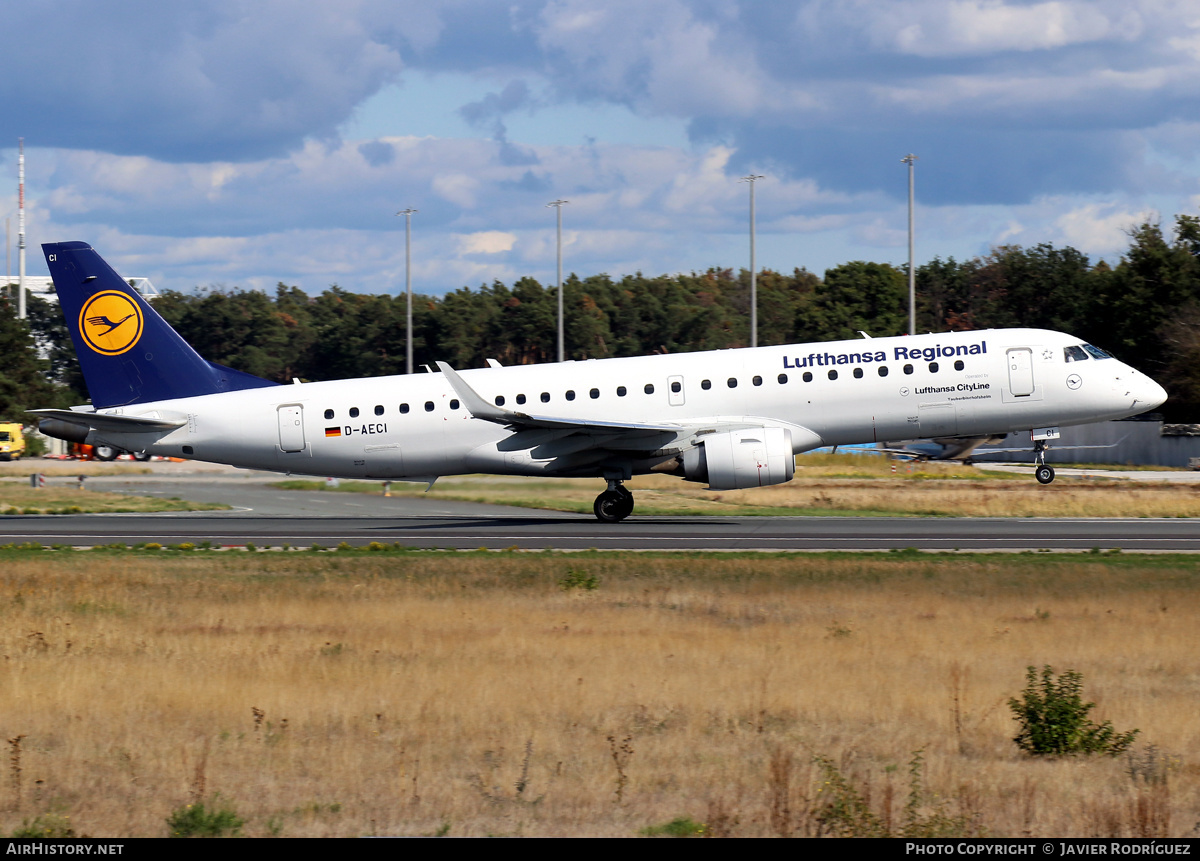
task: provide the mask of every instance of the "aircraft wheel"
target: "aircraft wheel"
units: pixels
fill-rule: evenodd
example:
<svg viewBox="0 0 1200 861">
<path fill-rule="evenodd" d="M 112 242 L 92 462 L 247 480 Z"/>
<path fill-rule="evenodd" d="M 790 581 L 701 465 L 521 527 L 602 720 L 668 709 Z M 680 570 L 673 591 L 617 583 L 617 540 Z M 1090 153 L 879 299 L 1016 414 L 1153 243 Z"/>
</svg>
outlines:
<svg viewBox="0 0 1200 861">
<path fill-rule="evenodd" d="M 94 458 L 101 461 L 113 461 L 119 455 L 119 450 L 114 447 L 106 445 L 94 446 Z"/>
<path fill-rule="evenodd" d="M 141 452 L 133 452 L 132 455 L 133 459 L 138 462 L 146 462 L 150 461 L 151 457 L 149 453 L 143 451 Z"/>
<path fill-rule="evenodd" d="M 1035 473 L 1035 477 L 1038 482 L 1045 485 L 1051 483 L 1055 477 L 1055 473 L 1052 467 L 1043 464 L 1037 467 Z"/>
<path fill-rule="evenodd" d="M 606 490 L 597 497 L 594 504 L 594 511 L 596 518 L 603 522 L 614 523 L 619 522 L 629 516 L 634 506 L 633 494 L 623 488 L 619 491 Z"/>
</svg>

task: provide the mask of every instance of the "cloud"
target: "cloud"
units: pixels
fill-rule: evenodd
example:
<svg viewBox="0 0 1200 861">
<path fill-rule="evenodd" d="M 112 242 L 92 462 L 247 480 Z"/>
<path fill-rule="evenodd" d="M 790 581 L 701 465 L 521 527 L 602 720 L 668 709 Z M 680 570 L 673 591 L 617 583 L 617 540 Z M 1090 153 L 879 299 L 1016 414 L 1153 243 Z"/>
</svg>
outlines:
<svg viewBox="0 0 1200 861">
<path fill-rule="evenodd" d="M 295 148 L 307 137 L 330 136 L 360 100 L 399 75 L 402 65 L 397 48 L 380 40 L 385 4 L 365 2 L 332 5 L 311 0 L 274 0 L 253 4 L 207 0 L 178 4 L 134 2 L 111 5 L 78 0 L 43 4 L 11 5 L 5 9 L 5 31 L 22 36 L 7 47 L 6 60 L 11 68 L 25 68 L 29 74 L 0 76 L 0 109 L 31 142 L 44 146 L 91 148 L 177 161 L 254 159 Z M 429 16 L 416 4 L 403 15 L 390 14 L 387 27 L 419 37 L 430 29 Z"/>
<path fill-rule="evenodd" d="M 384 141 L 375 140 L 364 142 L 358 146 L 358 151 L 371 167 L 381 167 L 391 164 L 395 158 L 395 150 L 391 143 Z"/>
<path fill-rule="evenodd" d="M 1133 211 L 1109 204 L 1095 203 L 1072 209 L 1054 220 L 1060 242 L 1078 248 L 1089 249 L 1092 253 L 1105 254 L 1119 253 L 1129 246 L 1129 232 L 1140 224 L 1157 220 L 1157 213 L 1148 209 Z"/>
<path fill-rule="evenodd" d="M 976 55 L 1007 51 L 1030 52 L 1060 48 L 1071 45 L 1109 40 L 1130 40 L 1136 38 L 1142 29 L 1140 16 L 1128 7 L 1105 10 L 1101 4 L 1078 2 L 1043 2 L 1017 5 L 996 0 L 951 0 L 945 3 L 929 3 L 889 7 L 872 17 L 870 33 L 875 41 L 903 53 L 926 57 Z M 852 4 L 861 10 L 862 4 Z"/>
<path fill-rule="evenodd" d="M 459 237 L 458 250 L 460 254 L 468 255 L 487 254 L 496 254 L 512 250 L 517 238 L 515 234 L 501 231 L 484 231 Z"/>
<path fill-rule="evenodd" d="M 552 270 L 553 214 L 544 204 L 562 196 L 571 266 L 582 272 L 705 268 L 744 259 L 748 172 L 766 174 L 757 191 L 760 263 L 787 271 L 799 264 L 815 269 L 904 247 L 905 152 L 917 153 L 918 248 L 923 255 L 970 256 L 999 241 L 1068 242 L 1091 254 L 1119 251 L 1121 218 L 1192 207 L 1199 192 L 1200 21 L 1193 4 L 1171 0 L 810 0 L 771 4 L 734 0 L 509 0 L 351 0 L 335 7 L 309 0 L 203 0 L 173 6 L 137 1 L 102 8 L 85 0 L 50 0 L 6 10 L 10 66 L 37 72 L 0 79 L 0 113 L 30 146 L 30 213 L 39 234 L 104 242 L 175 282 L 309 280 L 308 287 L 342 279 L 364 289 L 392 289 L 402 271 L 399 209 L 411 206 L 423 280 L 442 289 L 530 272 L 542 278 Z M 583 116 L 642 121 L 636 145 L 594 123 L 583 127 Z M 370 132 L 352 132 L 358 111 L 373 112 Z M 14 152 L 3 149 L 0 172 L 12 176 Z"/>
</svg>

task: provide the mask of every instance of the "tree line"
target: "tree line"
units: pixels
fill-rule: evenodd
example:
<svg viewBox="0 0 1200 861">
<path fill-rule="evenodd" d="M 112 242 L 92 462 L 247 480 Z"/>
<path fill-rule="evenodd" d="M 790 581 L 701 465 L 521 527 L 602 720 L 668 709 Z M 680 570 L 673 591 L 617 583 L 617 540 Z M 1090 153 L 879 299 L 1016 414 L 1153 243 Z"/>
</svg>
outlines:
<svg viewBox="0 0 1200 861">
<path fill-rule="evenodd" d="M 1172 396 L 1161 411 L 1173 421 L 1200 420 L 1200 217 L 1180 214 L 1168 231 L 1155 222 L 1129 230 L 1129 247 L 1116 266 L 1094 262 L 1073 247 L 1008 245 L 971 260 L 933 259 L 916 271 L 918 331 L 943 331 L 1023 326 L 1065 331 L 1103 347 L 1161 382 Z M 279 382 L 387 375 L 405 372 L 406 297 L 362 294 L 334 286 L 315 296 L 281 282 L 273 295 L 253 290 L 201 289 L 191 293 L 167 291 L 153 301 L 155 309 L 207 359 Z M 564 284 L 566 355 L 573 360 L 741 347 L 749 344 L 749 272 L 712 269 L 693 274 L 568 277 Z M 458 368 L 478 367 L 491 357 L 506 365 L 552 361 L 556 355 L 556 290 L 526 276 L 509 286 L 498 281 L 437 296 L 414 295 L 414 363 L 419 367 L 443 360 Z M 856 338 L 861 330 L 877 338 L 907 331 L 907 272 L 890 264 L 854 261 L 827 270 L 822 278 L 802 268 L 786 273 L 763 271 L 758 275 L 759 345 Z M 31 296 L 28 326 L 14 319 L 9 303 L 0 306 L 0 413 L 9 418 L 25 407 L 83 403 L 86 389 L 58 308 Z"/>
</svg>

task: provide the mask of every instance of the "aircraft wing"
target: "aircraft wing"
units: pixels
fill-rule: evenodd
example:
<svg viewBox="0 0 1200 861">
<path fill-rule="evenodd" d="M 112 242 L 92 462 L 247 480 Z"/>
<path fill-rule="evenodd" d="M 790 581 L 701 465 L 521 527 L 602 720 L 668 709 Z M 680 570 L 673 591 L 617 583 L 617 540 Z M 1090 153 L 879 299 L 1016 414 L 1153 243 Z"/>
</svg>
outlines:
<svg viewBox="0 0 1200 861">
<path fill-rule="evenodd" d="M 1121 444 L 1129 436 L 1127 435 L 1116 442 L 1109 444 L 1071 445 L 1055 445 L 1047 447 L 1048 451 L 1062 452 L 1060 451 L 1095 449 L 1111 449 Z M 1020 448 L 990 448 L 978 455 L 972 454 L 972 458 L 977 461 L 991 454 L 1019 452 L 1032 453 L 1033 449 L 1028 447 Z"/>
<path fill-rule="evenodd" d="M 693 438 L 782 424 L 771 420 L 748 416 L 694 418 L 685 422 L 648 423 L 533 415 L 502 408 L 486 401 L 445 362 L 437 362 L 438 366 L 472 417 L 506 426 L 513 434 L 496 445 L 500 452 L 527 450 L 533 458 L 553 460 L 560 474 L 583 474 L 605 460 L 631 459 L 664 463 L 672 460 L 695 444 Z M 823 444 L 820 436 L 807 428 L 788 424 L 792 445 L 797 450 L 807 450 Z"/>
</svg>

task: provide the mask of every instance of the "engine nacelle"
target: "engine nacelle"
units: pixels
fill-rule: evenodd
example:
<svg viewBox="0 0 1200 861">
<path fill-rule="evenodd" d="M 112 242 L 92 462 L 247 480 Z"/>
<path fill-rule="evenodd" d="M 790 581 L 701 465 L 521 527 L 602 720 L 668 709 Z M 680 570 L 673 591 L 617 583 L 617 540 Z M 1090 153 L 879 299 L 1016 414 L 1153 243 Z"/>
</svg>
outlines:
<svg viewBox="0 0 1200 861">
<path fill-rule="evenodd" d="M 44 419 L 39 422 L 39 431 L 44 435 L 74 443 L 84 443 L 90 430 L 86 425 L 82 425 L 57 419 Z"/>
<path fill-rule="evenodd" d="M 782 428 L 762 427 L 705 436 L 701 444 L 683 454 L 683 471 L 687 480 L 708 482 L 712 490 L 727 490 L 772 485 L 788 481 L 794 476 L 795 462 L 790 431 Z"/>
</svg>

